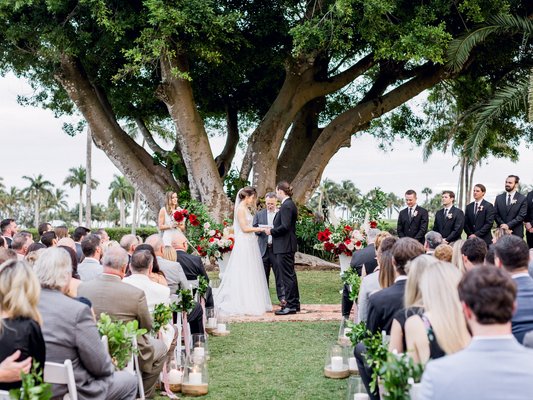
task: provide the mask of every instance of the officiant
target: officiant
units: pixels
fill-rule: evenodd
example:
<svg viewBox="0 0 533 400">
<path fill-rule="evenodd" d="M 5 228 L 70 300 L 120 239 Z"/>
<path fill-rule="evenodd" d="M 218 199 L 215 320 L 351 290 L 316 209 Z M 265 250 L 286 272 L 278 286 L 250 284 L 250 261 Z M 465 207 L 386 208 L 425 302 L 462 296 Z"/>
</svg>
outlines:
<svg viewBox="0 0 533 400">
<path fill-rule="evenodd" d="M 276 284 L 276 293 L 282 307 L 284 307 L 286 303 L 285 298 L 285 293 L 281 274 L 277 269 L 275 260 L 276 258 L 273 252 L 272 245 L 272 236 L 262 232 L 257 233 L 260 252 L 261 254 L 266 276 L 267 284 L 269 283 L 270 271 L 273 270 Z M 253 222 L 253 227 L 267 227 L 272 228 L 274 218 L 277 212 L 277 202 L 276 193 L 272 192 L 268 192 L 265 196 L 265 208 L 257 212 L 254 217 Z"/>
</svg>

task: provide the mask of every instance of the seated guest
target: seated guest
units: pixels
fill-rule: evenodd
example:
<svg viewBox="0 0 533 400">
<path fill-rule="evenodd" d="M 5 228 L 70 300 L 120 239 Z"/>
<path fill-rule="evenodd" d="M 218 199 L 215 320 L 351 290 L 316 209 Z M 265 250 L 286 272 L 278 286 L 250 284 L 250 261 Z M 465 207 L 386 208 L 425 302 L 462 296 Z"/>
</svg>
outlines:
<svg viewBox="0 0 533 400">
<path fill-rule="evenodd" d="M 533 331 L 533 280 L 528 274 L 529 250 L 527 244 L 520 237 L 513 235 L 509 235 L 499 239 L 494 245 L 495 251 L 495 263 L 496 267 L 505 269 L 510 274 L 517 286 L 516 305 L 516 309 L 511 321 L 512 325 L 512 332 L 518 342 L 522 343 L 525 334 L 530 331 Z"/>
<path fill-rule="evenodd" d="M 18 232 L 18 227 L 15 220 L 11 218 L 6 218 L 0 222 L 0 233 L 6 242 L 9 249 L 10 247 L 11 249 L 11 244 L 13 236 Z"/>
<path fill-rule="evenodd" d="M 78 295 L 88 298 L 92 303 L 96 316 L 106 312 L 112 318 L 127 322 L 134 320 L 138 321 L 139 328 L 146 329 L 149 333 L 152 328 L 152 319 L 149 312 L 144 291 L 122 281 L 128 262 L 128 255 L 124 249 L 119 246 L 108 249 L 102 261 L 104 270 L 103 274 L 92 280 L 82 282 L 78 289 Z M 163 341 L 147 335 L 138 336 L 140 369 L 142 373 L 144 389 L 147 397 L 151 397 L 155 391 L 155 385 L 167 356 L 167 348 Z"/>
<path fill-rule="evenodd" d="M 83 254 L 81 246 L 81 242 L 85 236 L 87 236 L 91 231 L 91 230 L 85 227 L 80 226 L 75 229 L 73 233 L 72 238 L 74 241 L 76 246 L 76 250 L 78 258 L 78 262 L 81 262 L 83 258 Z"/>
<path fill-rule="evenodd" d="M 451 262 L 453 257 L 453 247 L 448 244 L 443 243 L 439 245 L 438 245 L 433 254 L 434 257 L 438 260 L 447 262 Z"/>
<path fill-rule="evenodd" d="M 45 361 L 45 344 L 41 330 L 42 318 L 37 308 L 40 292 L 40 285 L 34 273 L 26 263 L 14 260 L 10 260 L 0 265 L 0 363 L 17 351 L 20 351 L 19 355 L 14 361 L 19 362 L 28 358 L 39 364 L 38 370 L 42 371 Z M 7 383 L 0 382 L 0 390 L 8 390 L 21 386 L 20 375 L 18 380 Z"/>
<path fill-rule="evenodd" d="M 473 236 L 465 241 L 461 247 L 461 251 L 463 258 L 463 263 L 467 271 L 477 266 L 483 265 L 487 251 L 487 246 L 485 241 L 475 236 Z"/>
<path fill-rule="evenodd" d="M 463 260 L 463 255 L 462 257 L 461 249 L 465 241 L 466 240 L 460 239 L 462 240 L 457 240 L 453 245 L 453 252 L 452 259 L 451 263 L 457 267 L 460 271 L 464 273 L 466 270 Z"/>
<path fill-rule="evenodd" d="M 5 383 L 20 382 L 21 373 L 26 373 L 26 374 L 30 371 L 32 364 L 32 358 L 28 357 L 22 361 L 15 361 L 20 358 L 21 352 L 20 350 L 16 350 L 13 354 L 9 356 L 0 362 L 0 383 Z"/>
<path fill-rule="evenodd" d="M 88 281 L 94 279 L 102 274 L 103 268 L 100 263 L 102 252 L 100 245 L 100 240 L 99 236 L 92 234 L 85 236 L 81 243 L 82 249 L 84 257 L 83 261 L 78 265 L 78 271 L 81 281 Z"/>
<path fill-rule="evenodd" d="M 42 288 L 39 304 L 39 310 L 43 319 L 43 325 L 42 330 L 46 345 L 46 360 L 63 364 L 65 359 L 71 359 L 79 399 L 135 399 L 137 390 L 136 378 L 126 371 L 114 372 L 114 368 L 107 350 L 101 340 L 89 306 L 65 295 L 71 278 L 71 260 L 69 254 L 62 249 L 54 248 L 45 249 L 35 266 L 35 272 Z M 67 391 L 66 385 L 53 385 L 54 397 L 62 398 Z"/>
<path fill-rule="evenodd" d="M 430 269 L 439 262 L 435 257 L 426 254 L 417 257 L 409 263 L 407 269 L 408 277 L 403 298 L 403 307 L 394 314 L 391 330 L 391 335 L 389 345 L 389 351 L 406 352 L 405 329 L 405 324 L 408 318 L 414 315 L 418 315 L 423 313 L 422 295 L 420 288 L 420 281 L 423 274 L 427 269 Z"/>
<path fill-rule="evenodd" d="M 149 251 L 154 259 L 153 262 L 152 268 L 148 276 L 152 281 L 161 285 L 168 287 L 168 283 L 165 275 L 163 271 L 161 271 L 160 267 L 153 248 L 151 245 L 144 244 L 140 244 L 140 245 L 136 247 L 136 251 L 139 250 L 145 250 Z"/>
<path fill-rule="evenodd" d="M 65 238 L 69 238 L 68 228 L 65 226 L 59 226 L 54 228 L 54 231 L 58 240 L 58 243 L 61 239 Z"/>
<path fill-rule="evenodd" d="M 146 239 L 146 245 L 152 246 L 160 270 L 164 273 L 168 286 L 170 289 L 171 294 L 175 294 L 178 289 L 189 289 L 189 283 L 181 265 L 176 261 L 177 257 L 176 252 L 171 246 L 164 246 L 162 238 L 159 234 L 153 234 Z M 163 256 L 164 247 L 169 247 L 172 249 L 172 253 L 174 257 L 174 262 L 168 259 Z"/>
<path fill-rule="evenodd" d="M 0 264 L 1 264 L 8 260 L 18 260 L 17 253 L 11 249 L 1 248 L 0 249 Z"/>
<path fill-rule="evenodd" d="M 199 276 L 204 276 L 209 282 L 209 278 L 202 261 L 201 257 L 187 253 L 188 245 L 186 237 L 181 233 L 173 234 L 171 244 L 176 251 L 177 260 L 182 267 L 185 274 L 188 280 L 191 281 L 197 280 Z"/>
<path fill-rule="evenodd" d="M 50 231 L 43 233 L 40 240 L 42 244 L 44 244 L 47 248 L 56 246 L 57 244 L 57 237 L 54 231 Z"/>
<path fill-rule="evenodd" d="M 167 245 L 163 247 L 162 256 L 164 259 L 175 262 L 177 261 L 177 257 L 176 252 L 170 245 Z M 148 241 L 148 237 L 146 241 L 147 243 Z"/>
<path fill-rule="evenodd" d="M 390 334 L 393 318 L 396 312 L 402 308 L 405 285 L 407 279 L 406 272 L 406 264 L 415 258 L 425 253 L 423 245 L 416 240 L 408 237 L 404 237 L 399 239 L 392 247 L 393 261 L 396 277 L 393 285 L 370 296 L 369 301 L 368 317 L 367 326 L 371 333 L 386 331 L 386 334 Z M 357 362 L 361 378 L 369 395 L 372 400 L 379 399 L 379 394 L 377 389 L 373 393 L 370 389 L 370 379 L 372 371 L 365 361 L 364 354 L 366 350 L 360 342 L 356 347 L 354 352 Z"/>
<path fill-rule="evenodd" d="M 512 235 L 512 231 L 510 229 L 499 227 L 500 228 L 495 228 L 492 232 L 492 241 L 493 245 L 495 243 L 501 238 L 505 236 Z"/>
<path fill-rule="evenodd" d="M 70 297 L 77 297 L 77 290 L 81 282 L 79 275 L 77 272 L 78 264 L 76 251 L 70 247 L 64 246 L 56 246 L 66 251 L 69 255 L 71 259 L 72 274 L 72 278 L 69 285 L 69 289 L 67 293 Z"/>
<path fill-rule="evenodd" d="M 394 282 L 394 268 L 392 264 L 392 256 L 391 249 L 398 238 L 389 235 L 389 237 L 385 237 L 380 243 L 376 253 L 378 265 L 372 274 L 364 277 L 361 283 L 358 298 L 358 316 L 360 321 L 364 321 L 366 322 L 368 314 L 368 300 L 370 296 L 383 288 L 389 287 Z M 385 282 L 385 279 L 379 279 L 384 275 L 388 273 L 389 270 L 392 276 L 382 288 L 380 281 Z"/>
<path fill-rule="evenodd" d="M 53 229 L 50 223 L 44 222 L 40 224 L 39 223 L 38 230 L 39 237 L 43 237 L 41 236 L 46 232 L 52 231 Z"/>
<path fill-rule="evenodd" d="M 104 228 L 100 228 L 94 233 L 99 236 L 101 241 L 101 244 L 105 244 L 110 241 L 110 238 L 108 234 Z"/>
<path fill-rule="evenodd" d="M 511 334 L 511 323 L 516 295 L 516 285 L 507 273 L 494 267 L 482 267 L 467 271 L 459 285 L 459 297 L 462 303 L 464 314 L 473 336 L 471 343 L 463 350 L 451 355 L 429 362 L 426 366 L 422 379 L 419 398 L 423 400 L 502 399 L 529 400 L 533 391 L 533 350 L 527 349 L 520 345 Z"/>
<path fill-rule="evenodd" d="M 11 248 L 17 253 L 18 260 L 23 260 L 26 255 L 28 251 L 29 246 L 33 243 L 32 235 L 28 233 L 23 232 L 19 232 L 13 237 L 12 244 Z"/>
<path fill-rule="evenodd" d="M 149 250 L 137 249 L 133 254 L 131 258 L 130 266 L 132 273 L 129 277 L 124 278 L 123 281 L 144 291 L 149 311 L 152 312 L 156 305 L 161 303 L 168 304 L 170 295 L 170 289 L 166 286 L 156 283 L 149 278 L 149 275 L 153 267 L 154 259 Z"/>
<path fill-rule="evenodd" d="M 425 240 L 424 247 L 426 251 L 426 254 L 431 255 L 432 255 L 437 247 L 438 246 L 443 243 L 443 239 L 442 235 L 438 232 L 432 231 L 430 231 L 425 234 Z"/>
<path fill-rule="evenodd" d="M 3 236 L 0 235 L 0 248 L 9 248 L 7 247 L 7 243 L 4 239 Z"/>
<path fill-rule="evenodd" d="M 452 354 L 466 347 L 470 341 L 470 337 L 462 311 L 457 291 L 457 286 L 462 275 L 452 264 L 438 261 L 429 268 L 425 269 L 421 276 L 419 285 L 423 312 L 408 318 L 405 324 L 406 349 L 415 362 L 425 364 L 428 360 L 442 357 L 446 354 Z"/>
</svg>

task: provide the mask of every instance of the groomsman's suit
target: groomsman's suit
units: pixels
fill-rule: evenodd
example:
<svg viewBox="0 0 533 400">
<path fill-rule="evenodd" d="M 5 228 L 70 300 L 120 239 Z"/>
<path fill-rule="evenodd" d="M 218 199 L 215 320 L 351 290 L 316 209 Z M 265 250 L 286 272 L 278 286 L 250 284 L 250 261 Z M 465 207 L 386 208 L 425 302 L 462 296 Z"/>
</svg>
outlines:
<svg viewBox="0 0 533 400">
<path fill-rule="evenodd" d="M 491 229 L 492 229 L 495 217 L 495 213 L 493 205 L 484 199 L 479 204 L 476 211 L 476 202 L 474 201 L 466 206 L 465 215 L 465 221 L 464 230 L 467 236 L 474 234 L 477 237 L 485 241 L 489 246 L 492 242 L 492 238 Z"/>
<path fill-rule="evenodd" d="M 526 198 L 527 208 L 527 214 L 525 219 L 524 222 L 528 222 L 533 225 L 533 191 L 532 191 L 530 192 L 529 192 Z M 528 245 L 529 249 L 533 248 L 533 233 L 527 232 L 526 230 L 526 238 Z"/>
<path fill-rule="evenodd" d="M 445 216 L 445 208 L 441 209 L 436 213 L 433 227 L 433 231 L 440 233 L 445 240 L 449 243 L 455 242 L 460 239 L 463 230 L 465 217 L 463 211 L 452 205 Z"/>
<path fill-rule="evenodd" d="M 276 257 L 273 251 L 272 236 L 267 235 L 263 232 L 259 232 L 255 234 L 258 236 L 258 243 L 265 271 L 267 283 L 269 282 L 270 272 L 271 268 L 273 269 L 275 278 L 277 296 L 280 301 L 285 300 L 285 295 L 282 277 L 276 262 Z M 273 226 L 273 221 L 277 211 L 269 212 L 265 207 L 255 215 L 253 221 L 253 226 L 257 227 L 260 225 L 266 225 Z"/>
<path fill-rule="evenodd" d="M 505 192 L 497 196 L 494 204 L 495 210 L 495 219 L 498 227 L 502 224 L 507 224 L 512 231 L 513 234 L 523 238 L 524 234 L 524 230 L 523 223 L 527 214 L 527 208 L 526 197 L 518 192 L 515 192 L 514 196 L 511 196 L 509 205 L 507 205 L 509 193 Z"/>
<path fill-rule="evenodd" d="M 296 225 L 298 211 L 296 206 L 289 196 L 282 201 L 281 206 L 273 221 L 274 227 L 270 230 L 273 240 L 273 252 L 276 256 L 276 262 L 283 278 L 283 283 L 285 290 L 286 309 L 292 312 L 300 310 L 299 292 L 296 273 L 294 267 L 294 259 L 297 248 Z"/>
<path fill-rule="evenodd" d="M 428 229 L 428 223 L 429 219 L 427 210 L 417 205 L 413 209 L 410 218 L 409 216 L 409 208 L 405 208 L 400 212 L 397 224 L 397 232 L 399 237 L 410 237 L 416 239 L 422 244 L 424 244 L 425 239 L 424 237 Z"/>
</svg>

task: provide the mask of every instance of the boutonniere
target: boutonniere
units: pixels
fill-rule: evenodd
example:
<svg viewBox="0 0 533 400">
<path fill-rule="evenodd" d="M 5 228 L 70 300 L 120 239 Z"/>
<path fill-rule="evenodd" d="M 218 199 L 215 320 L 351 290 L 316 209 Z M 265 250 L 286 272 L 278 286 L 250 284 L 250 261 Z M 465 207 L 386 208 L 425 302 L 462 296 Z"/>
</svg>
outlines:
<svg viewBox="0 0 533 400">
<path fill-rule="evenodd" d="M 415 217 L 418 215 L 418 211 L 416 209 L 413 214 L 414 218 Z"/>
<path fill-rule="evenodd" d="M 482 205 L 481 204 L 478 208 L 478 212 L 483 211 L 484 206 Z"/>
<path fill-rule="evenodd" d="M 513 199 L 510 204 L 512 205 L 516 204 L 517 200 L 515 199 Z"/>
<path fill-rule="evenodd" d="M 452 219 L 453 218 L 453 214 L 449 213 L 448 213 L 447 217 L 448 219 Z"/>
</svg>

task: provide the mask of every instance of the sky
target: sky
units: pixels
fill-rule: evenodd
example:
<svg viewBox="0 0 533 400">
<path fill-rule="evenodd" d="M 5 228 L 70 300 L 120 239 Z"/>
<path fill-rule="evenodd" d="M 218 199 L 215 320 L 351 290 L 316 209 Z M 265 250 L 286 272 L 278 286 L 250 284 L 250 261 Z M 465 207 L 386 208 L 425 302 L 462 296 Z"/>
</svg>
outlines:
<svg viewBox="0 0 533 400">
<path fill-rule="evenodd" d="M 0 174 L 6 187 L 15 186 L 22 189 L 28 182 L 21 177 L 41 174 L 55 185 L 66 190 L 68 194 L 67 200 L 72 207 L 78 200 L 78 192 L 76 188 L 71 189 L 63 184 L 69 168 L 84 165 L 86 140 L 85 133 L 72 137 L 63 132 L 61 128 L 64 122 L 73 122 L 68 118 L 55 118 L 52 112 L 38 108 L 21 106 L 16 102 L 17 95 L 31 95 L 31 87 L 23 80 L 9 75 L 0 79 L 0 144 L 2 159 Z M 456 159 L 448 154 L 436 153 L 425 163 L 422 159 L 422 149 L 404 140 L 396 140 L 393 151 L 385 152 L 379 149 L 376 140 L 362 133 L 352 138 L 351 147 L 342 149 L 331 159 L 322 176 L 337 182 L 351 179 L 360 190 L 366 192 L 378 186 L 384 191 L 402 195 L 409 187 L 419 192 L 426 187 L 430 187 L 434 193 L 447 189 L 456 191 L 459 172 L 459 168 L 453 169 Z M 521 146 L 520 160 L 515 164 L 507 160 L 490 159 L 477 170 L 474 181 L 487 185 L 487 200 L 492 201 L 497 194 L 503 191 L 505 177 L 510 174 L 518 175 L 523 183 L 533 184 L 533 160 L 530 149 Z M 97 190 L 93 191 L 93 201 L 106 203 L 109 195 L 108 188 L 114 174 L 121 174 L 103 152 L 93 147 L 93 176 L 100 184 Z M 216 155 L 223 149 L 224 138 L 213 138 L 211 142 L 213 151 Z M 242 152 L 238 152 L 236 160 L 242 159 Z"/>
</svg>

